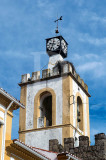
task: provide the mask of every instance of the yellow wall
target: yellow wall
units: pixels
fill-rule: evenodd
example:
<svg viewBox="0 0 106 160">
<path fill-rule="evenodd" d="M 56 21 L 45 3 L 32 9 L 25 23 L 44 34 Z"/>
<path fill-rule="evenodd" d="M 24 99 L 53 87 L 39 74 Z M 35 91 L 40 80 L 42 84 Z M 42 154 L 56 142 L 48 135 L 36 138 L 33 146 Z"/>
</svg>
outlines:
<svg viewBox="0 0 106 160">
<path fill-rule="evenodd" d="M 12 124 L 12 115 L 8 114 L 7 114 L 6 125 L 6 140 L 11 140 L 11 136 Z"/>
<path fill-rule="evenodd" d="M 74 106 L 73 102 L 74 104 L 73 95 L 73 81 L 72 77 L 68 77 L 70 78 L 70 122 L 73 126 L 73 104 Z M 73 137 L 73 130 L 74 129 L 70 128 L 70 137 Z"/>
<path fill-rule="evenodd" d="M 87 95 L 86 97 L 87 109 L 87 133 L 89 137 L 89 141 L 90 139 L 90 128 L 89 115 L 89 99 Z"/>
<path fill-rule="evenodd" d="M 70 122 L 73 126 L 73 104 L 71 105 L 69 104 L 73 103 L 73 99 L 69 97 L 72 95 L 72 78 L 69 76 L 65 76 L 67 77 L 63 77 L 63 85 L 62 83 L 63 89 L 63 124 L 70 124 Z M 63 142 L 65 137 L 66 138 L 73 137 L 73 131 L 72 127 L 68 126 L 69 127 L 64 127 L 62 130 L 62 136 Z M 62 143 L 64 144 L 64 142 Z"/>
<path fill-rule="evenodd" d="M 1 156 L 1 152 L 2 146 L 2 142 L 3 130 L 3 125 L 1 125 L 0 132 L 0 158 Z"/>
<path fill-rule="evenodd" d="M 25 123 L 26 125 L 26 108 L 25 109 L 21 108 L 20 107 L 20 112 L 19 125 L 19 131 L 25 130 L 26 128 Z M 27 86 L 23 86 L 21 89 L 21 94 L 20 99 L 21 103 L 25 105 L 26 107 L 26 102 L 27 92 Z M 23 142 L 25 142 L 25 134 L 19 134 L 19 139 Z"/>
<path fill-rule="evenodd" d="M 12 111 L 8 111 L 6 118 L 6 140 L 11 140 L 11 134 L 12 124 L 12 120 L 13 114 L 12 116 Z M 1 125 L 0 132 L 0 159 L 1 157 L 2 145 L 3 135 L 3 131 L 4 125 Z M 5 109 L 4 111 L 1 107 L 0 110 L 4 113 L 5 113 Z M 0 119 L 4 121 L 4 118 L 0 117 Z M 7 159 L 6 158 L 6 160 L 7 160 Z"/>
<path fill-rule="evenodd" d="M 64 77 L 63 78 L 63 124 L 72 124 L 73 126 L 73 85 L 72 81 L 73 81 L 72 77 L 68 76 Z M 79 127 L 83 132 L 85 136 L 85 115 L 83 114 L 84 112 L 83 100 L 81 94 L 78 92 L 77 91 L 75 98 L 75 100 L 76 104 L 75 102 L 76 122 L 76 129 L 77 127 L 77 97 L 79 96 L 81 98 L 82 104 L 80 107 L 80 109 L 81 117 L 80 115 L 81 120 Z M 62 133 L 63 139 L 65 138 L 72 137 L 73 137 L 73 132 L 74 128 L 70 126 L 71 127 L 67 126 L 69 127 L 64 127 L 63 130 L 63 135 Z M 87 112 L 87 131 L 88 135 L 86 135 L 90 137 L 89 121 L 89 98 L 86 94 L 86 101 L 87 105 L 86 103 L 87 110 L 86 108 Z"/>
<path fill-rule="evenodd" d="M 5 147 L 6 148 L 5 151 L 5 155 L 4 159 L 6 160 L 10 160 L 11 154 L 7 151 L 7 147 L 9 147 L 12 141 L 10 140 L 6 140 Z"/>
</svg>

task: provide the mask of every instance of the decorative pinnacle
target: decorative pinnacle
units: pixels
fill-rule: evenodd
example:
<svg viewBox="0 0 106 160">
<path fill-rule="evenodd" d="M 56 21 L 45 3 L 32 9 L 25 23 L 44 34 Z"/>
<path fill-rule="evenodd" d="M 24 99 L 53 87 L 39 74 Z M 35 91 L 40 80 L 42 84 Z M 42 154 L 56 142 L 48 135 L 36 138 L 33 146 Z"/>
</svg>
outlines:
<svg viewBox="0 0 106 160">
<path fill-rule="evenodd" d="M 59 19 L 58 17 L 54 22 L 56 23 L 57 21 L 57 26 L 55 32 L 57 35 L 59 33 L 58 28 L 58 22 L 60 19 L 61 21 L 63 17 L 61 15 Z"/>
</svg>

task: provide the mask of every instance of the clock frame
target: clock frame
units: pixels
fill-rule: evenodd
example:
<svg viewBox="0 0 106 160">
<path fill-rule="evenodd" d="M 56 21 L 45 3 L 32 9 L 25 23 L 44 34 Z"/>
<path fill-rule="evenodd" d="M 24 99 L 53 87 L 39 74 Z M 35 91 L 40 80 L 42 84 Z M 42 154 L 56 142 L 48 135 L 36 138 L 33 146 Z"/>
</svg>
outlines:
<svg viewBox="0 0 106 160">
<path fill-rule="evenodd" d="M 58 36 L 54 37 L 48 38 L 46 40 L 46 51 L 49 56 L 53 56 L 54 55 L 59 54 L 64 58 L 68 57 L 67 56 L 67 54 L 68 44 L 62 36 Z M 60 43 L 58 41 L 58 45 L 57 45 L 54 43 L 53 45 L 52 41 L 53 43 L 53 38 L 54 40 L 59 39 Z M 64 40 L 64 47 L 63 45 L 62 41 L 63 42 Z M 66 47 L 65 45 L 66 43 Z M 65 46 L 65 50 L 64 48 Z"/>
</svg>

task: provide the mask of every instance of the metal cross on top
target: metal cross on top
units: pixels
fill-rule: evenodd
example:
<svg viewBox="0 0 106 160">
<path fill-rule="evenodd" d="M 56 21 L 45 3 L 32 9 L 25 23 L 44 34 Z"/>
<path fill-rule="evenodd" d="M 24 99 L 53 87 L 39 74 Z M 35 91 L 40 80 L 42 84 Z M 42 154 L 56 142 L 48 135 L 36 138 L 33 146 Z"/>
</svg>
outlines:
<svg viewBox="0 0 106 160">
<path fill-rule="evenodd" d="M 55 32 L 57 35 L 59 33 L 58 28 L 58 21 L 61 20 L 62 20 L 62 16 L 61 15 L 59 19 L 58 17 L 58 19 L 54 21 L 56 23 L 57 21 L 57 26 Z"/>
</svg>

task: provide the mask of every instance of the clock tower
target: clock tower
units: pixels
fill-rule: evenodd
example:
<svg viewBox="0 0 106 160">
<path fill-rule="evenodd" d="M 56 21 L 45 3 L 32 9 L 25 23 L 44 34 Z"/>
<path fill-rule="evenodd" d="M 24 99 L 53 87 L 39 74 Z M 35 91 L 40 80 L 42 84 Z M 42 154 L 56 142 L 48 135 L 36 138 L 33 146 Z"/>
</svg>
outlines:
<svg viewBox="0 0 106 160">
<path fill-rule="evenodd" d="M 21 81 L 19 85 L 21 88 L 21 101 L 26 107 L 25 111 L 20 108 L 20 116 L 19 135 L 19 139 L 26 144 L 35 147 L 49 150 L 49 140 L 54 139 L 58 139 L 59 143 L 63 145 L 64 138 L 74 137 L 75 141 L 75 146 L 79 146 L 79 136 L 81 135 L 90 136 L 89 123 L 89 99 L 90 95 L 88 92 L 88 88 L 87 86 L 77 73 L 74 66 L 71 62 L 63 60 L 67 57 L 67 50 L 68 44 L 65 39 L 61 36 L 58 36 L 46 39 L 46 51 L 49 56 L 49 61 L 48 68 L 41 71 L 43 72 L 38 71 L 32 72 L 32 75 L 28 74 L 22 75 Z"/>
<path fill-rule="evenodd" d="M 55 64 L 59 61 L 63 61 L 63 59 L 67 57 L 68 45 L 68 44 L 62 36 L 57 36 L 55 37 L 54 37 L 46 39 L 46 51 L 49 56 L 49 61 L 48 68 L 51 69 L 52 69 Z"/>
</svg>

